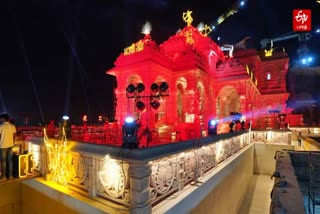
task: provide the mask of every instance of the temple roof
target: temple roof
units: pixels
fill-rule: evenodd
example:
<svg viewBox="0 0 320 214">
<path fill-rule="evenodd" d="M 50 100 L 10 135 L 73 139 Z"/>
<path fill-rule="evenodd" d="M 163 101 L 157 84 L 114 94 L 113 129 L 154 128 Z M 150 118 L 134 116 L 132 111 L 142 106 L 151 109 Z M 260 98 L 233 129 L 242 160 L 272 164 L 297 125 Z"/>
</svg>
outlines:
<svg viewBox="0 0 320 214">
<path fill-rule="evenodd" d="M 210 51 L 214 51 L 214 53 L 218 58 L 218 59 L 223 61 L 225 57 L 220 47 L 207 36 L 203 34 L 196 28 L 191 25 L 185 27 L 179 32 L 172 36 L 166 41 L 160 45 L 160 48 L 164 50 L 166 56 L 172 59 L 185 52 L 191 50 L 198 54 L 203 55 L 207 57 Z"/>
<path fill-rule="evenodd" d="M 162 65 L 166 67 L 170 67 L 170 61 L 161 51 L 159 47 L 149 34 L 147 34 L 144 38 L 134 43 L 133 43 L 122 52 L 115 62 L 115 67 L 107 72 L 108 73 L 112 73 L 119 68 L 132 65 L 133 64 L 141 63 L 147 61 L 152 61 Z"/>
<path fill-rule="evenodd" d="M 143 32 L 146 36 L 144 38 L 124 49 L 124 51 L 117 59 L 115 63 L 116 67 L 108 71 L 109 74 L 119 69 L 119 68 L 134 64 L 150 61 L 154 62 L 171 69 L 174 71 L 179 70 L 198 68 L 202 69 L 203 71 L 210 72 L 213 68 L 215 69 L 217 60 L 224 61 L 225 57 L 223 52 L 220 47 L 207 36 L 211 32 L 211 28 L 207 26 L 200 30 L 199 30 L 191 25 L 192 21 L 191 12 L 184 13 L 183 18 L 187 24 L 187 26 L 172 36 L 166 41 L 159 46 L 150 37 L 151 24 L 149 22 L 149 31 Z"/>
</svg>

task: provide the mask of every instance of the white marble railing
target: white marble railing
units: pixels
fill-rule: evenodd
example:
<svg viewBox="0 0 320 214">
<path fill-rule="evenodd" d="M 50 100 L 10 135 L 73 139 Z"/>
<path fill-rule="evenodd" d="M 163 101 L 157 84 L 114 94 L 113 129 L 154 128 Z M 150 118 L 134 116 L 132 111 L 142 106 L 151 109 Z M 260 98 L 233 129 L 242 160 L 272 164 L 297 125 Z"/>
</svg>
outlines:
<svg viewBox="0 0 320 214">
<path fill-rule="evenodd" d="M 68 152 L 69 157 L 68 159 L 69 163 L 60 163 L 70 165 L 65 174 L 70 175 L 68 187 L 82 194 L 100 201 L 108 200 L 121 204 L 134 212 L 138 210 L 147 212 L 151 210 L 151 204 L 156 203 L 167 197 L 174 192 L 183 189 L 184 186 L 200 177 L 220 162 L 224 160 L 248 144 L 248 132 L 239 132 L 235 133 L 204 138 L 197 142 L 192 141 L 188 141 L 143 149 L 135 149 L 133 150 L 110 146 L 89 144 L 80 142 L 68 141 L 70 149 Z M 42 173 L 43 176 L 50 178 L 53 169 L 50 164 L 50 159 L 42 138 L 36 137 L 30 137 L 25 140 L 29 145 L 29 152 L 34 155 L 34 161 L 35 169 Z M 57 141 L 55 138 L 50 140 Z"/>
<path fill-rule="evenodd" d="M 256 130 L 251 132 L 251 138 L 252 142 L 266 143 L 277 144 L 286 144 L 291 145 L 291 131 L 289 130 Z"/>
<path fill-rule="evenodd" d="M 290 127 L 290 130 L 295 133 L 299 133 L 300 132 L 304 135 L 320 135 L 320 127 Z"/>
<path fill-rule="evenodd" d="M 227 139 L 222 139 L 206 145 L 204 145 L 198 148 L 191 149 L 172 155 L 158 159 L 156 159 L 151 162 L 151 175 L 150 179 L 151 199 L 152 205 L 167 197 L 174 192 L 182 190 L 187 185 L 191 182 L 195 181 L 219 163 L 231 156 L 242 148 L 248 144 L 248 134 L 246 133 L 237 136 L 233 136 Z"/>
<path fill-rule="evenodd" d="M 42 138 L 36 137 L 28 137 L 26 140 L 29 146 L 29 152 L 33 154 L 36 168 L 47 179 L 51 178 L 54 170 L 60 170 L 60 174 L 68 176 L 68 188 L 101 202 L 110 201 L 122 205 L 131 213 L 151 213 L 151 207 L 169 196 L 173 193 L 181 190 L 191 182 L 195 181 L 217 165 L 250 143 L 249 132 L 245 131 L 237 132 L 175 143 L 141 149 L 130 149 L 112 146 L 91 144 L 72 141 L 68 141 L 68 158 L 58 164 L 58 168 L 54 169 L 52 161 L 54 157 L 49 157 L 46 146 Z M 254 138 L 263 139 L 264 133 L 257 133 Z M 62 168 L 68 164 L 68 169 L 61 173 Z M 55 139 L 49 139 L 52 141 L 58 141 Z M 250 138 L 254 139 L 252 133 Z"/>
</svg>

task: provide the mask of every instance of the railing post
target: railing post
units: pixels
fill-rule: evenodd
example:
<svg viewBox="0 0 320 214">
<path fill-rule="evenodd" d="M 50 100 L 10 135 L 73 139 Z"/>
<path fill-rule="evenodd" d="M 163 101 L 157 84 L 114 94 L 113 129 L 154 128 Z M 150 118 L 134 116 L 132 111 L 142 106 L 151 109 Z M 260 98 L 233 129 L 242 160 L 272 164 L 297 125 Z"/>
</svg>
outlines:
<svg viewBox="0 0 320 214">
<path fill-rule="evenodd" d="M 40 171 L 41 175 L 45 177 L 45 179 L 48 172 L 48 168 L 47 170 L 48 165 L 47 160 L 48 156 L 47 158 L 47 151 L 45 145 L 40 145 L 40 152 L 41 156 L 40 161 Z"/>
<path fill-rule="evenodd" d="M 91 156 L 91 158 L 89 158 L 88 164 L 89 184 L 89 188 L 88 193 L 90 198 L 94 198 L 96 195 L 96 177 L 98 168 L 97 170 L 96 165 L 96 160 L 95 156 Z"/>
<path fill-rule="evenodd" d="M 184 169 L 185 165 L 184 164 L 184 157 L 178 157 L 177 160 L 177 174 L 178 186 L 178 190 L 179 192 L 183 190 L 185 185 L 185 181 L 184 176 L 185 178 L 184 172 L 185 174 Z"/>
<path fill-rule="evenodd" d="M 129 167 L 130 190 L 130 213 L 133 214 L 138 214 L 142 213 L 146 214 L 151 213 L 152 210 L 150 196 L 150 181 L 151 169 L 150 165 L 146 162 L 130 162 Z"/>
</svg>

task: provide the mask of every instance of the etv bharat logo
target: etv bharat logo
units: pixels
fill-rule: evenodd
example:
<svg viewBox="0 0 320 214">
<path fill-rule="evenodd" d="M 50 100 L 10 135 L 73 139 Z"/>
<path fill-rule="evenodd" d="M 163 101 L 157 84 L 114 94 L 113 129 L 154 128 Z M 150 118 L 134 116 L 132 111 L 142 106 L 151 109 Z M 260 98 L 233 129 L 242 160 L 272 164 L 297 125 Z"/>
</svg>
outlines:
<svg viewBox="0 0 320 214">
<path fill-rule="evenodd" d="M 311 10 L 307 9 L 296 9 L 294 10 L 293 11 L 293 30 L 296 31 L 311 31 Z"/>
</svg>

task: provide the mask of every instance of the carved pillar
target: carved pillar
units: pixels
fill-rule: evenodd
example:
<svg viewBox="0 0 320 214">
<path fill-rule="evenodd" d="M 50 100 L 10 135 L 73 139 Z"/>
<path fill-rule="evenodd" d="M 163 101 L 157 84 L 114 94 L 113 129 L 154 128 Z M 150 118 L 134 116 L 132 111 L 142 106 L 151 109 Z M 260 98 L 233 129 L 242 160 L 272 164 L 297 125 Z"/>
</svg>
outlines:
<svg viewBox="0 0 320 214">
<path fill-rule="evenodd" d="M 140 162 L 142 163 L 130 163 L 129 167 L 130 189 L 130 213 L 133 214 L 147 213 L 151 213 L 152 210 L 150 196 L 150 182 L 151 168 L 149 164 L 145 162 Z"/>
<path fill-rule="evenodd" d="M 47 155 L 47 151 L 45 146 L 44 145 L 40 145 L 40 151 L 39 151 L 41 155 L 40 162 L 40 171 L 41 175 L 43 175 L 46 179 L 46 175 L 50 172 L 48 172 L 48 166 L 47 159 L 48 159 Z"/>
</svg>

